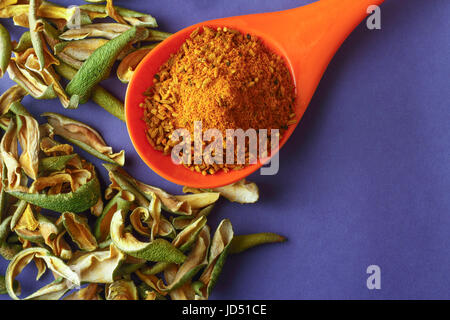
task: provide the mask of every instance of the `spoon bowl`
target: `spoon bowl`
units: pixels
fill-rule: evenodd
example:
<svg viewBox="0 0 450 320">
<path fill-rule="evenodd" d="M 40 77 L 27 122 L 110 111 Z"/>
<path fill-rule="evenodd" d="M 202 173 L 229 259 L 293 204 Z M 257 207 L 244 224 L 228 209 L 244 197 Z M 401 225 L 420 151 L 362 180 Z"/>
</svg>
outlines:
<svg viewBox="0 0 450 320">
<path fill-rule="evenodd" d="M 146 125 L 143 119 L 143 109 L 138 105 L 146 99 L 143 94 L 153 83 L 153 77 L 159 71 L 159 67 L 167 61 L 172 54 L 176 53 L 193 31 L 199 27 L 206 26 L 214 28 L 225 27 L 258 37 L 270 50 L 283 58 L 292 75 L 296 90 L 295 109 L 297 124 L 291 125 L 281 138 L 278 150 L 272 150 L 271 156 L 275 155 L 290 137 L 303 115 L 331 59 L 347 37 L 367 15 L 368 6 L 381 4 L 385 0 L 321 0 L 311 4 L 290 10 L 225 18 L 203 22 L 186 28 L 176 33 L 158 45 L 138 65 L 128 86 L 125 104 L 126 123 L 131 140 L 136 150 L 145 163 L 160 176 L 177 184 L 200 188 L 212 188 L 227 185 L 242 179 L 254 172 L 270 160 L 270 157 L 263 159 L 256 164 L 249 165 L 239 170 L 232 170 L 226 173 L 222 171 L 212 175 L 205 176 L 173 163 L 171 157 L 153 148 L 146 139 Z"/>
</svg>

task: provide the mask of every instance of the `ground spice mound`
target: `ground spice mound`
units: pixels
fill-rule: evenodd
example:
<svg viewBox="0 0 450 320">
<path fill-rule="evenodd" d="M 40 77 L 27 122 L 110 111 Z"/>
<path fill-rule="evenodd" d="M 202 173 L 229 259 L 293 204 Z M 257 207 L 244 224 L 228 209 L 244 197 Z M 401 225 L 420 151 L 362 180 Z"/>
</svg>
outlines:
<svg viewBox="0 0 450 320">
<path fill-rule="evenodd" d="M 205 27 L 203 29 L 194 31 L 177 53 L 166 62 L 155 76 L 153 85 L 146 93 L 147 97 L 141 107 L 145 108 L 144 117 L 148 129 L 147 136 L 151 146 L 168 154 L 172 148 L 171 133 L 178 128 L 187 128 L 192 134 L 194 129 L 194 121 L 202 121 L 202 131 L 214 128 L 220 130 L 225 138 L 226 129 L 279 129 L 281 136 L 289 125 L 295 123 L 294 104 L 295 95 L 293 82 L 290 73 L 281 57 L 273 53 L 256 37 L 225 28 L 212 29 Z M 214 173 L 221 169 L 240 168 L 234 165 L 203 165 L 191 166 L 191 169 L 204 173 Z"/>
</svg>

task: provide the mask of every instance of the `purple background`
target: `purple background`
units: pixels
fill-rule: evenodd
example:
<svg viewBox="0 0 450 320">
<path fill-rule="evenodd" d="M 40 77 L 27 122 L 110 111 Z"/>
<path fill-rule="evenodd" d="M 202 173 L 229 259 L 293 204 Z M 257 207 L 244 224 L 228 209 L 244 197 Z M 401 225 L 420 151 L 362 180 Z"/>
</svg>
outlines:
<svg viewBox="0 0 450 320">
<path fill-rule="evenodd" d="M 231 218 L 236 234 L 269 231 L 280 233 L 290 238 L 287 243 L 257 248 L 244 254 L 230 257 L 211 298 L 218 299 L 385 299 L 450 298 L 450 196 L 450 149 L 449 74 L 450 0 L 387 0 L 382 7 L 382 30 L 369 31 L 362 23 L 343 45 L 329 67 L 308 109 L 296 131 L 281 152 L 281 169 L 277 176 L 254 175 L 249 178 L 259 184 L 261 197 L 259 204 L 241 205 L 222 201 L 209 219 L 213 229 L 223 217 Z M 117 0 L 115 4 L 152 13 L 158 20 L 162 29 L 173 32 L 192 24 L 213 18 L 293 8 L 313 1 L 279 0 L 188 1 L 184 0 L 151 1 Z M 127 153 L 127 170 L 141 180 L 167 189 L 172 192 L 180 192 L 181 188 L 162 179 L 145 166 L 133 149 L 124 124 L 92 103 L 81 106 L 78 110 L 63 110 L 58 101 L 37 101 L 27 97 L 23 103 L 36 116 L 45 111 L 60 112 L 96 127 L 116 150 L 123 148 Z M 382 273 L 382 290 L 367 290 L 366 285 L 366 267 L 372 264 L 380 265 Z M 35 270 L 30 266 L 20 278 L 24 293 L 29 293 L 43 284 L 34 282 Z M 126 87 L 114 78 L 103 83 L 119 97 L 124 97 Z M 23 30 L 5 23 L 16 40 Z M 0 82 L 2 92 L 12 84 L 6 76 Z M 1 259 L 0 274 L 5 272 L 8 263 Z M 66 5 L 83 3 L 71 0 L 57 2 Z M 106 171 L 99 169 L 105 182 Z M 101 163 L 82 153 L 97 165 Z"/>
</svg>

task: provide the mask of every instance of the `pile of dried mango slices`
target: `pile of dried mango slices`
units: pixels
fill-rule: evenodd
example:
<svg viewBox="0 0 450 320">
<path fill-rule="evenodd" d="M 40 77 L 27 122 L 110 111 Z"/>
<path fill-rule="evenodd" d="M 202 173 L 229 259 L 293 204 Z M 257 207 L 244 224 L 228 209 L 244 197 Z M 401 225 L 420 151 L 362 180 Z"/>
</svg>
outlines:
<svg viewBox="0 0 450 320">
<path fill-rule="evenodd" d="M 228 254 L 239 253 L 260 244 L 285 241 L 284 237 L 271 233 L 263 233 L 235 236 L 229 219 L 223 219 L 211 237 L 207 218 L 220 196 L 241 203 L 257 202 L 259 196 L 257 186 L 244 180 L 229 186 L 210 190 L 183 188 L 184 195 L 173 195 L 134 179 L 122 167 L 125 163 L 124 151 L 115 153 L 98 132 L 90 126 L 53 112 L 41 114 L 48 121 L 40 125 L 21 103 L 26 94 L 38 99 L 59 99 L 65 108 L 74 108 L 90 99 L 123 121 L 123 103 L 97 84 L 110 75 L 114 62 L 121 60 L 117 72 L 119 79 L 126 83 L 142 57 L 154 46 L 154 42 L 164 39 L 170 34 L 152 29 L 157 27 L 156 20 L 150 15 L 115 6 L 110 0 L 68 8 L 45 1 L 0 0 L 0 18 L 12 18 L 16 25 L 29 28 L 17 42 L 12 42 L 7 30 L 0 24 L 0 77 L 6 72 L 17 83 L 0 96 L 0 128 L 4 131 L 0 144 L 0 255 L 10 261 L 5 276 L 0 276 L 0 293 L 19 299 L 20 285 L 15 279 L 29 263 L 33 262 L 37 268 L 37 281 L 50 269 L 55 280 L 24 299 L 65 299 L 106 300 L 207 299 L 218 278 Z M 95 167 L 74 151 L 75 146 L 104 161 L 111 183 L 102 194 Z M 94 19 L 113 18 L 115 23 L 93 23 Z M 68 27 L 76 14 L 80 25 L 75 28 Z M 64 87 L 60 81 L 61 76 L 71 81 Z"/>
</svg>

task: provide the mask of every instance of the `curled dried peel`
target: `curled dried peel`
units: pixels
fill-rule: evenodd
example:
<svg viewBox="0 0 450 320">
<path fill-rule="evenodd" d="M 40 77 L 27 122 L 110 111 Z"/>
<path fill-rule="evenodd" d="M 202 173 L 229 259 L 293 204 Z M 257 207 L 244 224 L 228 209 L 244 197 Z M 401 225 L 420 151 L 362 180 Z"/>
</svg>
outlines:
<svg viewBox="0 0 450 320">
<path fill-rule="evenodd" d="M 47 173 L 53 173 L 55 172 L 64 170 L 68 164 L 72 159 L 76 157 L 76 154 L 68 154 L 70 155 L 54 156 L 43 158 L 41 158 L 39 162 L 39 172 L 40 174 Z"/>
<path fill-rule="evenodd" d="M 0 9 L 2 9 L 9 6 L 17 3 L 19 1 L 17 0 L 1 0 L 0 3 Z"/>
<path fill-rule="evenodd" d="M 136 231 L 142 235 L 149 236 L 151 241 L 157 236 L 165 237 L 173 235 L 175 231 L 169 221 L 162 217 L 161 216 L 161 208 L 157 209 L 152 208 L 152 204 L 149 209 L 149 210 L 143 207 L 138 207 L 134 209 L 130 216 L 130 221 L 133 227 Z"/>
<path fill-rule="evenodd" d="M 59 43 L 54 46 L 54 50 L 56 54 L 63 52 L 76 59 L 81 60 L 85 60 L 97 49 L 109 41 L 107 39 L 95 38 L 87 39 L 62 42 Z"/>
<path fill-rule="evenodd" d="M 125 189 L 125 184 L 129 191 L 137 194 L 136 196 L 138 201 L 141 206 L 148 206 L 154 193 L 161 200 L 162 208 L 170 212 L 185 215 L 190 215 L 193 213 L 189 204 L 185 201 L 181 201 L 172 195 L 159 188 L 145 184 L 142 182 L 137 180 L 131 176 L 123 169 L 118 166 L 109 164 L 102 165 L 108 170 L 111 181 L 110 189 L 118 190 L 119 188 Z"/>
<path fill-rule="evenodd" d="M 73 154 L 73 148 L 71 145 L 67 144 L 62 144 L 56 141 L 49 137 L 44 137 L 41 139 L 40 146 L 41 150 L 48 156 L 54 156 L 52 157 L 60 156 L 69 155 Z"/>
<path fill-rule="evenodd" d="M 202 216 L 192 221 L 192 223 L 178 234 L 172 242 L 173 246 L 180 249 L 181 252 L 185 252 L 189 250 L 195 242 L 206 223 L 206 217 Z M 166 262 L 160 262 L 150 267 L 143 268 L 143 273 L 150 275 L 153 275 L 161 272 L 167 269 L 170 264 Z"/>
<path fill-rule="evenodd" d="M 15 53 L 19 53 L 23 52 L 31 47 L 32 47 L 30 32 L 29 31 L 25 31 L 21 36 L 19 40 L 19 42 L 13 42 L 13 50 Z"/>
<path fill-rule="evenodd" d="M 138 270 L 135 272 L 139 279 L 141 280 L 148 286 L 163 296 L 167 294 L 167 292 L 161 291 L 158 287 L 158 283 L 160 280 L 157 276 L 153 275 L 147 275 Z"/>
<path fill-rule="evenodd" d="M 90 37 L 97 37 L 101 38 L 112 39 L 120 35 L 126 31 L 130 29 L 130 26 L 124 24 L 112 23 L 99 23 L 97 24 L 92 24 L 83 26 L 78 29 L 70 29 L 61 34 L 59 37 L 62 40 L 70 41 L 73 40 L 81 40 Z"/>
<path fill-rule="evenodd" d="M 157 23 L 155 18 L 148 14 L 127 9 L 122 7 L 114 6 L 115 13 L 121 16 L 123 20 L 130 24 L 134 26 L 138 26 L 154 28 L 158 27 Z M 104 18 L 108 16 L 107 9 L 105 5 L 94 5 L 89 4 L 80 6 L 81 12 L 86 12 L 92 19 L 97 18 Z M 103 1 L 87 1 L 90 2 L 105 2 Z"/>
<path fill-rule="evenodd" d="M 173 226 L 176 230 L 181 230 L 185 228 L 191 224 L 194 220 L 199 218 L 203 216 L 208 217 L 214 207 L 214 203 L 200 210 L 196 210 L 196 212 L 191 216 L 187 216 L 183 215 L 174 217 L 171 217 L 171 222 Z"/>
<path fill-rule="evenodd" d="M 162 291 L 171 291 L 179 288 L 189 281 L 203 268 L 207 265 L 208 261 L 207 255 L 210 244 L 210 231 L 208 226 L 204 226 L 200 232 L 198 237 L 193 248 L 187 257 L 185 261 L 178 269 L 175 276 L 171 279 L 171 283 L 167 281 L 167 285 L 163 284 L 162 280 L 158 282 L 158 288 Z"/>
<path fill-rule="evenodd" d="M 31 205 L 27 204 L 25 211 L 24 211 L 16 225 L 14 226 L 14 230 L 27 230 L 32 232 L 39 228 L 39 223 L 34 214 Z"/>
<path fill-rule="evenodd" d="M 13 289 L 13 281 L 21 272 L 25 267 L 30 262 L 34 259 L 41 259 L 45 262 L 47 267 L 55 274 L 67 280 L 71 283 L 76 285 L 80 285 L 80 280 L 77 274 L 73 271 L 60 259 L 54 256 L 46 249 L 37 247 L 26 249 L 18 253 L 11 261 L 8 266 L 5 277 L 7 290 L 11 298 L 17 300 L 19 299 Z"/>
<path fill-rule="evenodd" d="M 132 203 L 135 199 L 135 196 L 131 193 L 124 190 L 120 190 L 108 203 L 103 210 L 102 215 L 97 219 L 94 231 L 96 239 L 100 242 L 105 241 L 109 237 L 111 221 L 113 216 L 116 211 L 121 210 L 124 212 L 128 212 L 130 208 Z"/>
<path fill-rule="evenodd" d="M 48 122 L 53 128 L 55 134 L 60 136 L 102 160 L 120 165 L 124 165 L 125 159 L 125 153 L 123 150 L 118 153 L 113 153 L 111 147 L 106 144 L 106 143 L 99 133 L 91 127 L 83 123 L 55 113 L 45 113 L 41 115 L 48 118 Z"/>
<path fill-rule="evenodd" d="M 176 263 L 182 263 L 185 258 L 184 254 L 164 239 L 159 238 L 147 243 L 146 242 L 142 242 L 137 239 L 130 233 L 125 231 L 125 227 L 123 214 L 121 210 L 118 210 L 113 216 L 111 222 L 110 233 L 113 243 L 122 251 L 134 257 L 144 259 L 148 261 Z"/>
<path fill-rule="evenodd" d="M 124 24 L 126 24 L 126 22 L 123 18 L 116 10 L 116 9 L 113 4 L 113 0 L 106 0 L 107 4 L 106 5 L 106 11 L 109 17 L 113 18 L 113 19 L 119 23 Z"/>
<path fill-rule="evenodd" d="M 66 8 L 45 2 L 39 6 L 37 13 L 39 17 L 55 19 L 63 19 L 68 22 L 76 12 L 76 8 Z M 11 18 L 16 16 L 25 15 L 29 13 L 29 9 L 30 5 L 26 4 L 18 4 L 16 5 L 10 5 L 0 9 L 0 18 Z"/>
<path fill-rule="evenodd" d="M 92 234 L 86 220 L 79 216 L 73 213 L 67 212 L 62 214 L 62 220 L 65 227 L 68 233 L 72 239 L 78 246 L 81 250 L 86 251 L 94 251 L 97 247 L 97 242 L 95 238 Z"/>
<path fill-rule="evenodd" d="M 105 292 L 106 300 L 139 300 L 137 289 L 133 281 L 129 280 L 119 280 L 114 282 L 107 286 Z"/>
<path fill-rule="evenodd" d="M 24 299 L 25 300 L 59 300 L 67 292 L 75 286 L 68 281 L 63 278 L 58 278 L 51 283 L 43 287 L 34 293 Z"/>
<path fill-rule="evenodd" d="M 228 219 L 224 219 L 219 225 L 213 237 L 209 253 L 208 261 L 208 265 L 202 274 L 199 279 L 205 286 L 201 289 L 203 293 L 203 297 L 208 298 L 220 274 L 226 259 L 228 253 L 228 249 L 231 245 L 234 234 L 232 226 Z"/>
<path fill-rule="evenodd" d="M 91 252 L 84 254 L 72 260 L 68 264 L 71 269 L 75 270 L 79 276 L 81 282 L 98 283 L 110 283 L 114 281 L 116 271 L 125 259 L 125 255 L 114 245 L 110 245 L 108 250 Z"/>
<path fill-rule="evenodd" d="M 37 14 L 38 9 L 42 2 L 42 0 L 30 0 L 28 16 L 29 22 L 31 41 L 35 52 L 38 58 L 40 68 L 38 69 L 41 70 L 45 67 L 44 42 L 42 33 L 43 29 L 43 24 L 42 20 L 38 19 Z"/>
<path fill-rule="evenodd" d="M 12 58 L 10 62 L 7 70 L 9 77 L 27 91 L 27 93 L 36 99 L 52 99 L 56 97 L 56 94 L 54 90 L 53 85 L 47 85 L 44 81 L 39 75 L 34 72 L 23 67 L 16 63 L 16 59 Z"/>
<path fill-rule="evenodd" d="M 54 222 L 48 218 L 38 213 L 37 218 L 39 222 L 39 232 L 44 242 L 52 251 L 54 255 L 63 259 L 66 260 L 70 259 L 72 256 L 72 251 L 69 245 L 65 240 L 63 236 L 64 236 L 65 232 L 60 225 Z"/>
<path fill-rule="evenodd" d="M 12 45 L 10 35 L 7 29 L 1 24 L 0 25 L 0 78 L 2 78 L 8 66 L 10 60 L 12 49 Z"/>
<path fill-rule="evenodd" d="M 60 42 L 54 46 L 55 53 L 60 59 L 78 70 L 86 59 L 87 60 L 92 53 L 97 49 L 106 43 L 109 40 L 103 39 L 99 39 L 96 38 L 92 39 L 88 39 L 78 40 L 67 42 Z"/>
<path fill-rule="evenodd" d="M 26 201 L 39 207 L 59 212 L 63 212 L 67 211 L 74 212 L 82 212 L 87 210 L 97 202 L 101 192 L 100 189 L 100 182 L 95 174 L 93 178 L 73 192 L 56 194 L 41 194 L 24 192 L 14 191 L 8 191 L 8 193 L 15 197 Z"/>
<path fill-rule="evenodd" d="M 22 154 L 20 155 L 19 162 L 22 168 L 29 177 L 33 179 L 36 179 L 38 175 L 39 163 L 39 145 L 40 137 L 39 124 L 33 117 L 24 115 L 17 115 L 18 123 L 18 139 L 22 149 Z"/>
<path fill-rule="evenodd" d="M 220 192 L 206 192 L 204 193 L 195 194 L 183 195 L 176 195 L 175 198 L 180 201 L 184 201 L 188 203 L 192 209 L 199 209 L 204 208 L 213 204 L 218 200 L 220 196 Z"/>
<path fill-rule="evenodd" d="M 243 179 L 235 183 L 222 187 L 215 188 L 211 189 L 199 189 L 187 187 L 183 187 L 183 192 L 188 193 L 201 193 L 207 191 L 219 192 L 221 196 L 225 197 L 227 199 L 232 202 L 245 203 L 254 203 L 258 201 L 259 197 L 259 191 L 257 186 L 255 183 L 246 181 L 246 179 Z"/>
<path fill-rule="evenodd" d="M 126 83 L 130 81 L 133 74 L 137 66 L 147 54 L 151 51 L 154 46 L 148 47 L 141 48 L 129 54 L 122 60 L 117 69 L 117 76 L 121 82 Z"/>
<path fill-rule="evenodd" d="M 191 281 L 189 281 L 179 288 L 170 291 L 169 293 L 172 300 L 194 300 L 195 296 L 195 293 L 191 285 Z M 177 274 L 178 269 L 177 265 L 172 264 L 165 270 L 164 271 L 164 277 L 168 283 L 173 283 L 174 280 Z"/>
<path fill-rule="evenodd" d="M 95 283 L 91 283 L 85 287 L 63 298 L 63 300 L 101 300 L 99 294 L 102 289 L 99 285 Z"/>
<path fill-rule="evenodd" d="M 229 249 L 229 253 L 232 254 L 240 253 L 254 247 L 265 244 L 282 242 L 286 241 L 286 238 L 277 234 L 273 233 L 256 233 L 254 234 L 240 235 L 234 236 L 231 245 Z"/>
<path fill-rule="evenodd" d="M 178 248 L 183 251 L 189 250 L 196 240 L 200 232 L 206 224 L 206 217 L 203 216 L 196 219 L 187 227 L 181 231 L 171 243 Z"/>
<path fill-rule="evenodd" d="M 19 161 L 16 125 L 15 121 L 10 121 L 9 125 L 7 130 L 3 136 L 0 143 L 0 152 L 3 163 L 7 171 L 7 181 L 6 188 L 10 190 L 20 190 L 22 191 L 26 189 L 21 184 L 21 167 Z"/>
<path fill-rule="evenodd" d="M 20 85 L 31 95 L 37 99 L 50 99 L 56 97 L 58 97 L 65 109 L 69 107 L 69 99 L 59 81 L 59 77 L 53 70 L 52 65 L 56 65 L 60 62 L 48 51 L 47 47 L 43 47 L 43 61 L 41 62 L 39 56 L 34 48 L 30 48 L 19 54 L 17 58 L 13 59 L 10 63 L 10 68 L 8 68 L 8 72 L 11 79 Z M 43 63 L 43 67 L 41 67 L 41 63 Z"/>
<path fill-rule="evenodd" d="M 4 92 L 0 97 L 0 115 L 4 115 L 9 111 L 12 104 L 17 101 L 22 101 L 23 97 L 27 95 L 27 93 L 23 88 L 18 85 L 14 85 Z"/>
</svg>

